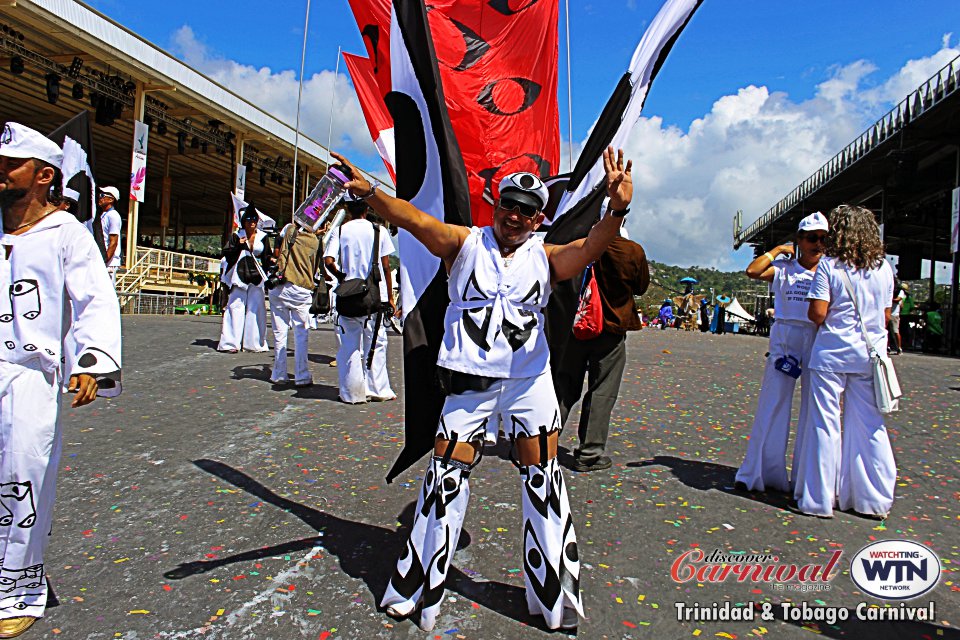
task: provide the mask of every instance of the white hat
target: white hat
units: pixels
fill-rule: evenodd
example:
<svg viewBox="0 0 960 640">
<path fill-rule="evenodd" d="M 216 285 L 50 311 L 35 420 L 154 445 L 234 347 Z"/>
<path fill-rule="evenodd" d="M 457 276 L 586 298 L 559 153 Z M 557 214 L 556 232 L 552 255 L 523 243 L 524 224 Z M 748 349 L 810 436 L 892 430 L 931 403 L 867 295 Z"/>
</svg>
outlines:
<svg viewBox="0 0 960 640">
<path fill-rule="evenodd" d="M 817 230 L 829 231 L 829 227 L 827 219 L 821 212 L 817 211 L 802 219 L 799 224 L 798 231 L 803 232 Z"/>
<path fill-rule="evenodd" d="M 113 198 L 115 202 L 119 202 L 120 198 L 119 192 L 116 187 L 108 186 L 100 189 L 100 192 Z"/>
<path fill-rule="evenodd" d="M 80 198 L 80 193 L 73 189 L 68 187 L 64 187 L 62 194 L 64 198 L 67 198 L 75 202 L 79 202 Z"/>
<path fill-rule="evenodd" d="M 62 164 L 63 156 L 62 149 L 55 143 L 37 131 L 15 122 L 7 122 L 0 137 L 0 156 L 12 158 L 34 158 L 40 160 L 60 169 Z"/>
<path fill-rule="evenodd" d="M 500 182 L 498 188 L 501 197 L 508 196 L 509 199 L 514 200 L 533 206 L 542 211 L 549 201 L 549 193 L 547 188 L 539 177 L 529 172 L 516 172 L 505 176 Z"/>
</svg>

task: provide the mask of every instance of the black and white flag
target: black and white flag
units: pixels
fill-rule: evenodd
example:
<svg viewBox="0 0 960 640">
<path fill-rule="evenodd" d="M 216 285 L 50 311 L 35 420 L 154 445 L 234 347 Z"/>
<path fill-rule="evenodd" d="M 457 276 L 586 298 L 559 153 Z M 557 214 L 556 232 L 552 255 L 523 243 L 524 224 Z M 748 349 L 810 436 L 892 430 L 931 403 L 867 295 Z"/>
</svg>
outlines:
<svg viewBox="0 0 960 640">
<path fill-rule="evenodd" d="M 102 255 L 106 260 L 106 247 L 103 241 L 102 226 L 99 216 L 93 216 L 97 212 L 96 197 L 96 184 L 94 176 L 95 158 L 88 111 L 84 110 L 47 136 L 63 148 L 63 158 L 62 169 L 64 190 L 70 189 L 77 194 L 77 218 L 83 223 L 93 218 L 94 238 Z"/>
</svg>

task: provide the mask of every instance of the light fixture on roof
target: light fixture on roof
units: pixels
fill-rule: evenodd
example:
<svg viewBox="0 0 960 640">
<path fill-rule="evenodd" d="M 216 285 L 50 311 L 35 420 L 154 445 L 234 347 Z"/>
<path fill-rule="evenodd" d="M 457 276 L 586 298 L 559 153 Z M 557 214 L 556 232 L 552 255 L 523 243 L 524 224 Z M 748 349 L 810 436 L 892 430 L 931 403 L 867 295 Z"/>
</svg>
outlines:
<svg viewBox="0 0 960 640">
<path fill-rule="evenodd" d="M 179 154 L 184 154 L 186 149 L 186 140 L 187 134 L 181 131 L 177 135 L 177 148 Z"/>
<path fill-rule="evenodd" d="M 198 149 L 200 146 L 200 140 L 198 136 L 194 136 L 191 141 L 191 148 L 194 149 Z"/>
<path fill-rule="evenodd" d="M 50 72 L 45 76 L 46 86 L 46 95 L 47 99 L 50 104 L 56 104 L 60 94 L 60 77 L 58 74 Z"/>
<path fill-rule="evenodd" d="M 261 168 L 259 172 L 259 183 L 261 187 L 265 187 L 266 185 L 266 170 L 265 168 Z M 252 162 L 251 165 L 252 167 Z"/>
<path fill-rule="evenodd" d="M 21 75 L 24 71 L 24 67 L 25 67 L 23 58 L 18 55 L 14 55 L 10 60 L 10 70 L 12 74 L 17 75 Z"/>
<path fill-rule="evenodd" d="M 73 99 L 78 100 L 82 100 L 84 96 L 84 86 L 79 82 L 75 82 L 72 88 L 71 95 Z"/>
<path fill-rule="evenodd" d="M 163 120 L 159 120 L 157 127 L 157 134 L 162 136 L 166 135 L 168 128 L 166 122 Z"/>
<path fill-rule="evenodd" d="M 75 79 L 79 77 L 82 70 L 83 64 L 83 60 L 79 57 L 75 56 L 69 68 L 68 72 L 68 76 Z"/>
<path fill-rule="evenodd" d="M 200 146 L 201 148 L 202 153 L 205 154 L 208 152 L 208 143 L 205 141 L 203 141 Z"/>
</svg>

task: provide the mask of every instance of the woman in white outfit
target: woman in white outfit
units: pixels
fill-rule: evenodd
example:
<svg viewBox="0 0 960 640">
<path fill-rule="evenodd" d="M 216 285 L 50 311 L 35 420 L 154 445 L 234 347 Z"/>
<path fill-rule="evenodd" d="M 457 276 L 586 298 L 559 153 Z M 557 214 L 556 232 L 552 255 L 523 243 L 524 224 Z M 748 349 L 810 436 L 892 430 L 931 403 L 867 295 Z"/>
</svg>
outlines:
<svg viewBox="0 0 960 640">
<path fill-rule="evenodd" d="M 798 375 L 801 382 L 801 398 L 798 424 L 802 423 L 807 413 L 809 380 L 808 363 L 817 327 L 809 319 L 807 297 L 816 269 L 822 255 L 828 228 L 827 218 L 821 213 L 816 211 L 800 222 L 796 238 L 800 250 L 798 259 L 776 260 L 779 255 L 790 257 L 795 251 L 794 245 L 787 244 L 776 247 L 753 260 L 745 271 L 750 278 L 769 282 L 775 300 L 776 320 L 770 331 L 769 349 L 756 412 L 746 455 L 736 475 L 736 489 L 744 491 L 764 491 L 770 489 L 789 492 L 786 464 L 786 453 L 792 415 L 793 397 Z M 794 450 L 795 459 L 800 441 L 796 438 Z"/>
<path fill-rule="evenodd" d="M 232 235 L 222 252 L 227 262 L 223 281 L 229 288 L 228 300 L 223 316 L 221 337 L 217 349 L 223 352 L 235 353 L 240 350 L 255 352 L 264 352 L 268 350 L 266 339 L 266 313 L 264 284 L 266 268 L 272 256 L 268 239 L 257 227 L 260 218 L 252 205 L 244 209 L 241 219 L 241 231 Z"/>
<path fill-rule="evenodd" d="M 802 513 L 825 518 L 831 518 L 836 500 L 841 510 L 851 510 L 865 517 L 884 519 L 892 507 L 897 470 L 883 415 L 877 409 L 869 350 L 861 328 L 861 319 L 869 340 L 878 354 L 885 354 L 894 280 L 891 267 L 884 258 L 884 248 L 873 212 L 861 207 L 842 204 L 829 213 L 831 236 L 809 292 L 809 318 L 819 327 L 810 361 L 810 409 L 800 429 L 804 443 L 798 457 L 792 508 Z"/>
</svg>

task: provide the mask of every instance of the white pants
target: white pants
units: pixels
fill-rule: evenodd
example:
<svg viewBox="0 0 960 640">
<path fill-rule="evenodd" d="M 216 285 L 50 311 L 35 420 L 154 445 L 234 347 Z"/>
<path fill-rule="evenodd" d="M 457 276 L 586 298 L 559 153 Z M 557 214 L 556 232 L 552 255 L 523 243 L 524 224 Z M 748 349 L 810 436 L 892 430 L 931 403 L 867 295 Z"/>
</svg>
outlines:
<svg viewBox="0 0 960 640">
<path fill-rule="evenodd" d="M 368 396 L 378 400 L 387 400 L 397 397 L 390 385 L 386 362 L 387 337 L 386 330 L 382 322 L 375 338 L 373 333 L 376 322 L 376 316 L 372 315 L 360 318 L 350 318 L 339 315 L 336 324 L 340 342 L 337 357 L 340 399 L 348 403 L 359 403 L 366 402 Z M 375 339 L 376 343 L 371 367 L 367 368 L 367 361 L 371 345 Z"/>
<path fill-rule="evenodd" d="M 60 396 L 60 386 L 57 374 L 0 361 L 0 619 L 20 616 L 43 617 L 47 599 L 47 588 L 43 558 L 51 530 L 56 480 L 62 443 L 58 420 Z"/>
<path fill-rule="evenodd" d="M 116 283 L 116 279 L 118 267 L 117 264 L 113 266 L 107 266 L 107 271 L 109 276 L 115 288 Z"/>
<path fill-rule="evenodd" d="M 808 408 L 809 372 L 807 364 L 817 329 L 812 323 L 796 323 L 789 321 L 779 321 L 771 328 L 769 354 L 767 358 L 756 412 L 745 457 L 736 475 L 736 480 L 745 484 L 751 492 L 772 489 L 787 492 L 789 488 L 785 459 L 792 415 L 793 397 L 797 380 L 775 368 L 775 360 L 788 355 L 797 358 L 801 364 L 801 400 L 797 425 L 804 423 Z M 794 444 L 794 462 L 792 466 L 795 478 L 797 465 L 796 460 L 801 443 L 799 432 Z"/>
<path fill-rule="evenodd" d="M 262 286 L 249 285 L 245 288 L 234 286 L 230 288 L 227 307 L 224 311 L 221 337 L 217 348 L 221 351 L 245 350 L 255 352 L 263 352 L 268 350 L 266 339 L 266 314 L 264 290 Z"/>
<path fill-rule="evenodd" d="M 818 515 L 831 515 L 837 497 L 841 510 L 852 510 L 865 514 L 886 514 L 892 508 L 897 471 L 892 449 L 881 414 L 875 404 L 872 373 L 839 373 L 817 370 L 810 370 L 810 411 L 800 429 L 805 431 L 803 448 L 800 452 L 795 480 L 794 494 L 802 512 Z M 841 397 L 843 402 L 841 433 Z"/>
<path fill-rule="evenodd" d="M 275 383 L 284 383 L 288 382 L 287 361 L 287 347 L 289 330 L 292 326 L 294 335 L 295 384 L 312 384 L 312 377 L 309 370 L 308 359 L 309 325 L 310 321 L 309 308 L 312 301 L 312 292 L 296 285 L 286 283 L 281 287 L 274 289 L 269 293 L 273 326 L 275 358 L 270 380 Z"/>
</svg>

